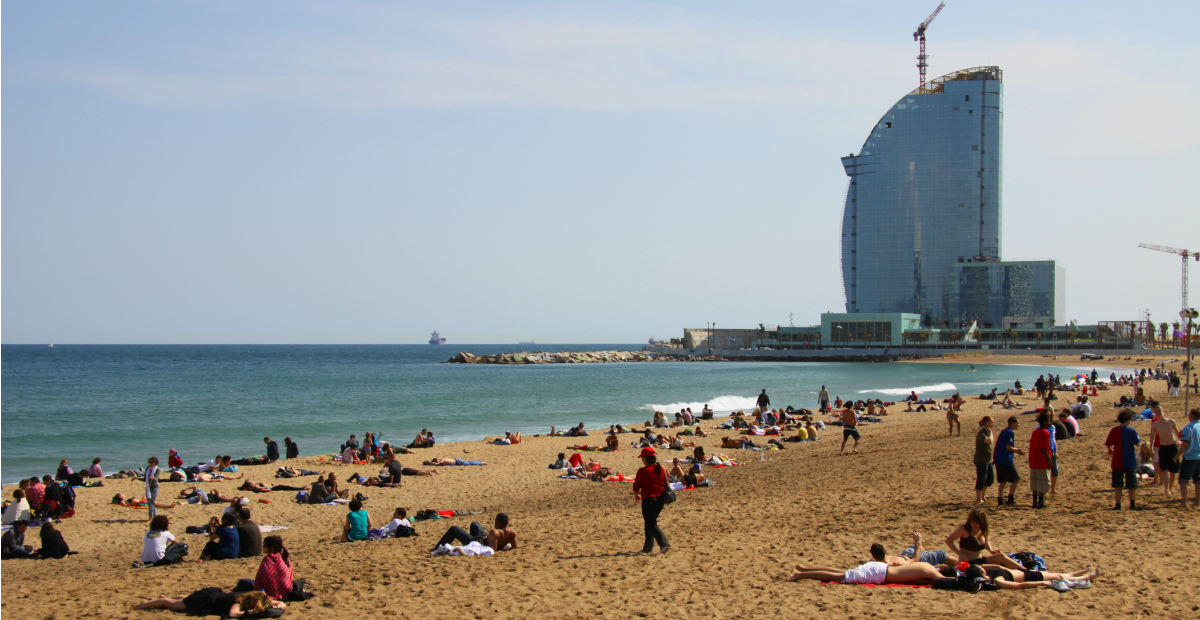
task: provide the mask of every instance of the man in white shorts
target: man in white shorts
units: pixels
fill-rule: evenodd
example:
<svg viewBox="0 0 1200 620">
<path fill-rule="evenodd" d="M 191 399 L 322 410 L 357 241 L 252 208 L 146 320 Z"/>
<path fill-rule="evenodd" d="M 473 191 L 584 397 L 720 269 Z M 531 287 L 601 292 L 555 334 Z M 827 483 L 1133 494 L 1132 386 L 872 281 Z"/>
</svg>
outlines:
<svg viewBox="0 0 1200 620">
<path fill-rule="evenodd" d="M 841 570 L 833 568 L 806 567 L 798 564 L 787 580 L 796 581 L 807 579 L 829 582 L 838 582 L 848 584 L 871 584 L 875 585 L 890 584 L 924 585 L 931 584 L 942 576 L 934 565 L 923 562 L 911 562 L 898 566 L 888 566 L 884 547 L 877 542 L 871 546 L 870 552 L 873 560 L 849 570 Z"/>
</svg>

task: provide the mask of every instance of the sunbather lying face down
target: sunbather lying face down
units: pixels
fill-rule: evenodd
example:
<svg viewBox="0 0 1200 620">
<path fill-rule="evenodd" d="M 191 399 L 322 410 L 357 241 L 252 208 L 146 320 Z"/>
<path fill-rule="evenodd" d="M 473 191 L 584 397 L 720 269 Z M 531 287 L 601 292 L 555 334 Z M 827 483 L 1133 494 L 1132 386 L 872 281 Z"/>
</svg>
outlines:
<svg viewBox="0 0 1200 620">
<path fill-rule="evenodd" d="M 473 465 L 478 466 L 487 465 L 487 463 L 479 460 L 468 460 L 457 458 L 435 458 L 424 461 L 423 464 L 427 466 L 466 466 Z"/>
</svg>

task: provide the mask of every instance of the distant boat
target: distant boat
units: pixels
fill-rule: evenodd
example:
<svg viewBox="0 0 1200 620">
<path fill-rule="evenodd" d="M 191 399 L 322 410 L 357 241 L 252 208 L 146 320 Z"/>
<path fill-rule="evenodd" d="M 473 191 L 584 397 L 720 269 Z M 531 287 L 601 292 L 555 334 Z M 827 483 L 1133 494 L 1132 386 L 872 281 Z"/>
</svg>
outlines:
<svg viewBox="0 0 1200 620">
<path fill-rule="evenodd" d="M 532 346 L 536 345 L 536 341 L 522 341 L 517 343 L 520 346 Z"/>
<path fill-rule="evenodd" d="M 649 344 L 653 346 L 658 346 L 666 344 L 666 342 L 662 340 L 655 339 L 653 336 L 649 338 Z"/>
<path fill-rule="evenodd" d="M 434 331 L 431 336 L 430 340 L 427 342 L 431 345 L 442 345 L 446 344 L 446 338 L 440 336 L 438 332 Z"/>
<path fill-rule="evenodd" d="M 53 342 L 50 342 L 49 344 L 49 348 L 54 348 L 54 346 Z"/>
</svg>

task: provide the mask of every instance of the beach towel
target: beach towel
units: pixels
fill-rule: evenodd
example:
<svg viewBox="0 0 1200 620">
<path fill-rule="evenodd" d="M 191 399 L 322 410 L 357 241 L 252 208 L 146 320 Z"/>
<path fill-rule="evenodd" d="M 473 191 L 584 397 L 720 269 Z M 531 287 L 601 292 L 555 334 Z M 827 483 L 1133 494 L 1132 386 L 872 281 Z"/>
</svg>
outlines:
<svg viewBox="0 0 1200 620">
<path fill-rule="evenodd" d="M 270 525 L 259 525 L 260 532 L 267 532 L 291 529 L 286 526 Z"/>
<path fill-rule="evenodd" d="M 894 584 L 847 584 L 839 582 L 820 582 L 821 585 L 858 585 L 862 587 L 883 587 L 906 588 L 931 588 L 931 585 Z"/>
</svg>

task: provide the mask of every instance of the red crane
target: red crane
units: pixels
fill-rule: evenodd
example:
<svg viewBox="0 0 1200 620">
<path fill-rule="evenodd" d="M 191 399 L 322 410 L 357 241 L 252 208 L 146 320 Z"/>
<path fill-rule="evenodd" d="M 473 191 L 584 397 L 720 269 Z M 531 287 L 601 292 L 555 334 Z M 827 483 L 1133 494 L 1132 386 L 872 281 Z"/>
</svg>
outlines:
<svg viewBox="0 0 1200 620">
<path fill-rule="evenodd" d="M 925 82 L 927 63 L 927 58 L 925 46 L 926 42 L 925 34 L 929 25 L 945 6 L 945 2 L 941 2 L 931 15 L 925 21 L 921 23 L 913 34 L 914 41 L 920 41 L 920 51 L 917 65 L 919 69 L 920 77 L 920 86 L 924 86 Z"/>
<path fill-rule="evenodd" d="M 1184 249 L 1178 249 L 1172 247 L 1140 243 L 1138 247 L 1174 254 L 1182 257 L 1182 304 L 1184 309 L 1188 309 L 1188 259 L 1192 258 L 1197 261 L 1200 261 L 1200 252 L 1195 252 Z"/>
</svg>

